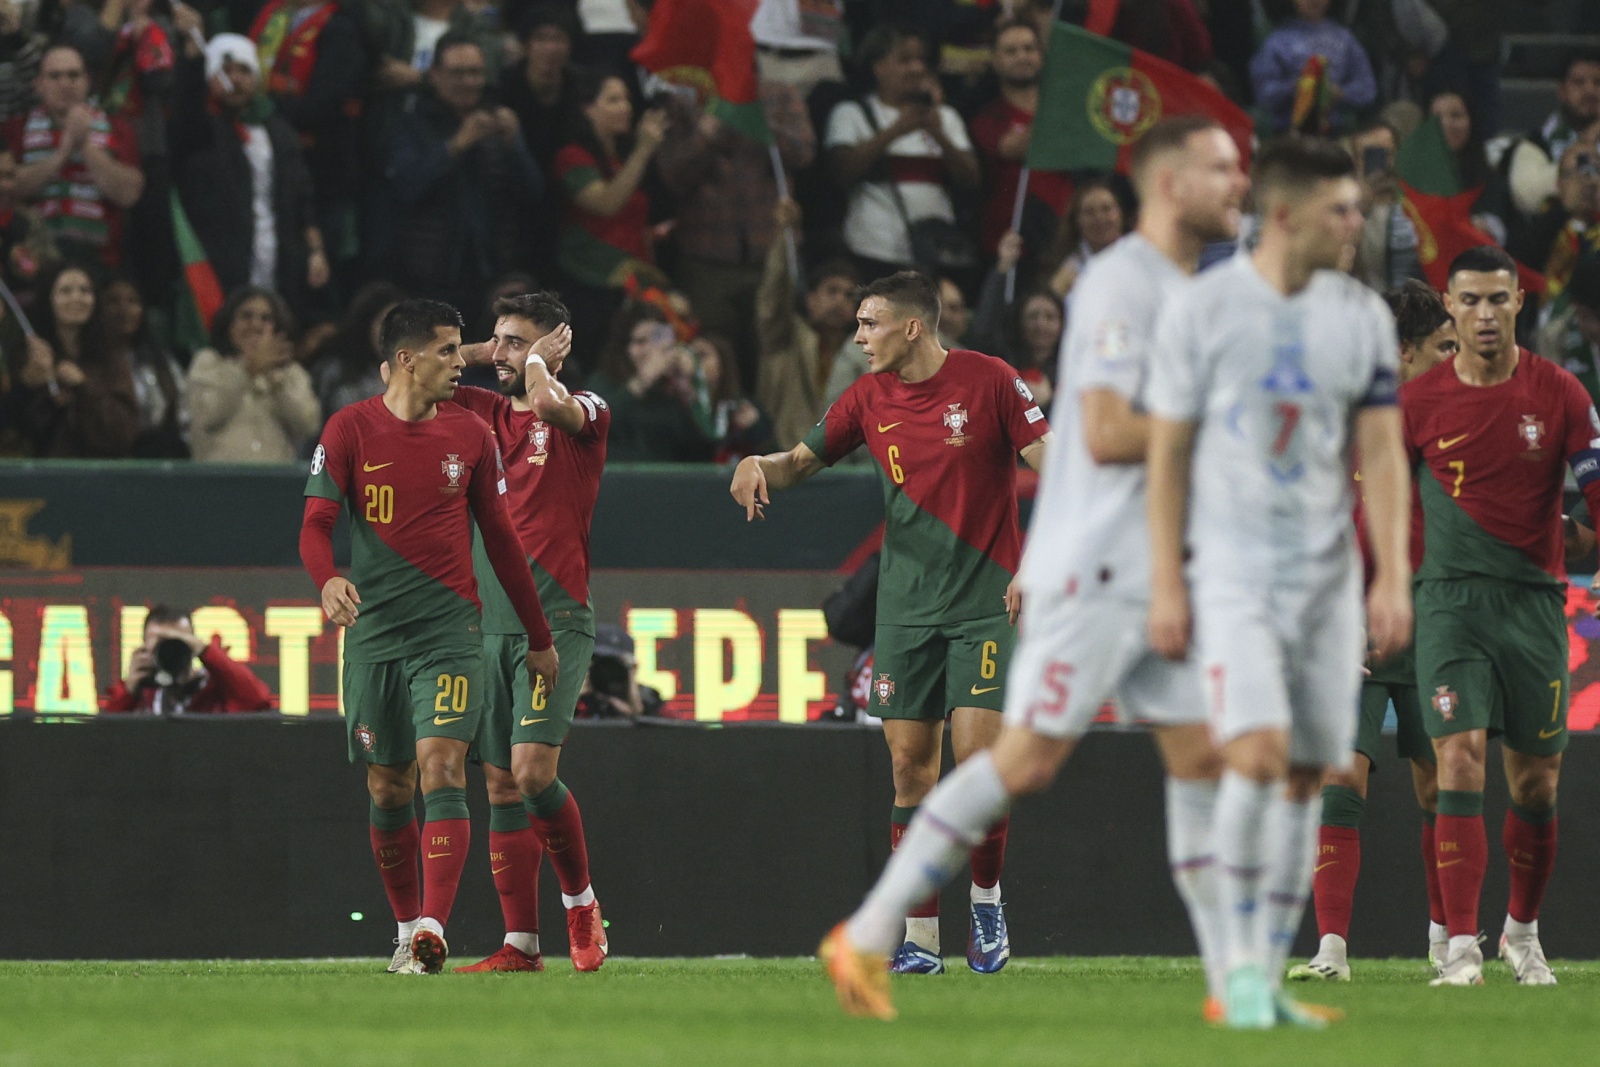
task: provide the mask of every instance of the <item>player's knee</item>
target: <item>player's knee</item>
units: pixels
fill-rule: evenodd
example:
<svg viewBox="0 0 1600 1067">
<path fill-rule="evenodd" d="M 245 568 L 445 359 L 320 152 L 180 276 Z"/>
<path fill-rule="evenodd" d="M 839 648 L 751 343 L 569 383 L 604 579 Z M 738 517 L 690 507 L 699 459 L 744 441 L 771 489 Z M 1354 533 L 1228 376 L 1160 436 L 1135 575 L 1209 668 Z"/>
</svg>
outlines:
<svg viewBox="0 0 1600 1067">
<path fill-rule="evenodd" d="M 378 808 L 391 811 L 411 805 L 414 801 L 414 786 L 410 781 L 390 778 L 375 778 L 369 775 L 368 784 L 369 796 Z"/>
<path fill-rule="evenodd" d="M 524 796 L 535 797 L 550 787 L 556 779 L 555 767 L 546 767 L 539 764 L 518 768 L 515 780 L 516 786 Z"/>
<path fill-rule="evenodd" d="M 1484 758 L 1482 749 L 1473 743 L 1463 734 L 1441 740 L 1436 747 L 1439 786 L 1444 789 L 1474 791 L 1482 792 L 1484 781 Z"/>
<path fill-rule="evenodd" d="M 1223 755 L 1226 767 L 1236 774 L 1259 783 L 1282 781 L 1289 773 L 1288 737 L 1279 735 L 1279 731 L 1258 731 L 1235 739 L 1224 746 Z"/>
<path fill-rule="evenodd" d="M 520 799 L 517 780 L 510 771 L 484 763 L 483 767 L 488 801 L 492 805 L 507 805 L 519 803 Z"/>
<path fill-rule="evenodd" d="M 1512 802 L 1519 807 L 1534 812 L 1546 812 L 1554 809 L 1557 801 L 1558 775 L 1555 768 L 1536 766 L 1519 769 L 1508 778 L 1508 789 Z"/>
</svg>

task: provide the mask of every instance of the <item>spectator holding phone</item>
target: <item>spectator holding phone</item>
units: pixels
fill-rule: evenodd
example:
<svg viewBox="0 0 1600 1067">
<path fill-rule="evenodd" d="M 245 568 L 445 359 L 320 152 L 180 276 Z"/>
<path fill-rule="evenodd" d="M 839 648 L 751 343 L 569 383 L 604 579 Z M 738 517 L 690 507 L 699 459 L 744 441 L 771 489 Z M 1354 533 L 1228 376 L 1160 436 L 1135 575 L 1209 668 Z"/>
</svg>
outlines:
<svg viewBox="0 0 1600 1067">
<path fill-rule="evenodd" d="M 1592 136 L 1570 146 L 1562 156 L 1558 166 L 1557 201 L 1530 225 L 1529 249 L 1535 265 L 1543 264 L 1549 295 L 1553 298 L 1561 294 L 1580 260 L 1600 254 L 1600 148 Z"/>
<path fill-rule="evenodd" d="M 1355 259 L 1349 272 L 1378 293 L 1402 286 L 1407 279 L 1423 279 L 1418 253 L 1418 236 L 1415 226 L 1401 205 L 1398 181 L 1394 173 L 1394 159 L 1399 137 L 1391 125 L 1381 121 L 1368 124 L 1351 136 L 1347 144 L 1356 162 L 1365 219 Z"/>
<path fill-rule="evenodd" d="M 712 460 L 717 444 L 709 432 L 711 422 L 703 380 L 699 377 L 695 355 L 679 341 L 662 313 L 651 304 L 631 303 L 616 317 L 600 358 L 599 369 L 587 386 L 604 397 L 612 409 L 607 458 L 617 462 L 698 462 Z"/>
</svg>

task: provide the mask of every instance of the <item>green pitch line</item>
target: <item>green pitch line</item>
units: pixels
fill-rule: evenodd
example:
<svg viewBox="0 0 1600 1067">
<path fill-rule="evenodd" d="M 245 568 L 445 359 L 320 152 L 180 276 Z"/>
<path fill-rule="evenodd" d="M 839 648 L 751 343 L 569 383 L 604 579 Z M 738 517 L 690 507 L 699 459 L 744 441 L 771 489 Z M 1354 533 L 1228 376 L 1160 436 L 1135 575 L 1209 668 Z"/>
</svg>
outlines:
<svg viewBox="0 0 1600 1067">
<path fill-rule="evenodd" d="M 889 1025 L 842 1018 L 814 960 L 610 960 L 597 975 L 576 975 L 565 959 L 551 957 L 546 974 L 403 977 L 384 974 L 381 960 L 271 961 L 0 962 L 0 1065 L 42 1064 L 339 1064 L 562 1063 L 592 1065 L 943 1064 L 1050 1065 L 1386 1065 L 1459 1067 L 1468 1063 L 1592 1063 L 1600 1017 L 1600 963 L 1554 961 L 1559 987 L 1520 989 L 1500 963 L 1489 964 L 1484 988 L 1435 990 L 1421 961 L 1356 961 L 1353 984 L 1294 986 L 1295 991 L 1347 1009 L 1350 1019 L 1325 1033 L 1229 1034 L 1200 1023 L 1201 981 L 1195 960 L 1154 958 L 1023 959 L 996 976 L 974 976 L 962 967 L 945 976 L 895 979 L 902 1019 Z"/>
</svg>

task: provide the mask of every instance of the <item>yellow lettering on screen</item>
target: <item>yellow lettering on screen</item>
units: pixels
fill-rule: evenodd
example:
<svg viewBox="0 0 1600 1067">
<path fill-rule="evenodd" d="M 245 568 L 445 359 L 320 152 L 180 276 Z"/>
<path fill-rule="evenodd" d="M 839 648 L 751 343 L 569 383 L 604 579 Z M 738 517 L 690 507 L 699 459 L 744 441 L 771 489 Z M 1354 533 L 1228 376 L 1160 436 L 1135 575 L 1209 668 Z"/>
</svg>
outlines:
<svg viewBox="0 0 1600 1067">
<path fill-rule="evenodd" d="M 635 643 L 638 684 L 657 689 L 665 701 L 677 696 L 679 688 L 677 671 L 660 669 L 657 665 L 658 642 L 679 637 L 678 612 L 674 609 L 629 608 L 623 624 Z"/>
<path fill-rule="evenodd" d="M 139 605 L 124 605 L 119 612 L 118 629 L 118 642 L 113 651 L 112 669 L 119 677 L 124 672 L 134 651 L 144 644 L 144 625 L 150 609 L 144 605 Z"/>
<path fill-rule="evenodd" d="M 823 699 L 826 695 L 827 681 L 825 672 L 812 669 L 809 664 L 810 642 L 827 638 L 826 622 L 821 609 L 779 609 L 777 615 L 778 643 L 778 708 L 780 721 L 802 723 L 807 721 L 809 702 Z"/>
<path fill-rule="evenodd" d="M 279 710 L 286 715 L 307 715 L 309 710 L 310 670 L 309 642 L 323 633 L 324 617 L 320 607 L 302 606 L 271 606 L 265 610 L 265 631 L 268 636 L 277 638 L 279 643 L 279 665 L 278 682 Z"/>
<path fill-rule="evenodd" d="M 93 715 L 98 709 L 96 684 L 87 608 L 81 605 L 49 605 L 44 608 L 41 622 L 37 693 L 34 710 L 41 714 L 66 715 Z"/>
<path fill-rule="evenodd" d="M 0 670 L 0 714 L 11 714 L 15 711 L 14 696 L 14 676 L 12 670 Z M 14 655 L 14 635 L 12 626 L 9 620 L 4 614 L 0 612 L 0 660 L 9 663 Z"/>
<path fill-rule="evenodd" d="M 236 662 L 249 663 L 253 658 L 250 628 L 243 616 L 233 607 L 209 605 L 195 609 L 191 617 L 195 634 L 208 644 L 213 636 L 219 636 L 230 658 Z"/>
<path fill-rule="evenodd" d="M 694 697 L 695 719 L 705 721 L 720 721 L 728 711 L 746 708 L 760 693 L 762 677 L 762 634 L 755 621 L 745 612 L 733 609 L 696 609 L 694 613 Z M 730 654 L 731 669 L 724 678 L 725 646 Z"/>
</svg>

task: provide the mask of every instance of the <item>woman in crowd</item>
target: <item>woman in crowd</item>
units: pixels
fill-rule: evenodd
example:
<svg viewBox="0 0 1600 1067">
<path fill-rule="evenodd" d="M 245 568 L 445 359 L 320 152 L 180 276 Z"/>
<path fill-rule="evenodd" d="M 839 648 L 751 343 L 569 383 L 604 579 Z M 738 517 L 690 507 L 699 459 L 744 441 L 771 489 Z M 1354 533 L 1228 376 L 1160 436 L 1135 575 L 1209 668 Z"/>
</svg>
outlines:
<svg viewBox="0 0 1600 1067">
<path fill-rule="evenodd" d="M 382 393 L 385 387 L 379 368 L 384 359 L 379 350 L 379 331 L 384 315 L 405 297 L 403 291 L 391 282 L 375 281 L 358 290 L 334 334 L 312 356 L 310 369 L 316 396 L 325 419 L 345 406 Z"/>
<path fill-rule="evenodd" d="M 1091 178 L 1080 182 L 1062 224 L 1051 260 L 1053 269 L 1048 288 L 1060 297 L 1066 297 L 1089 258 L 1117 240 L 1131 230 L 1131 222 L 1109 178 Z"/>
<path fill-rule="evenodd" d="M 17 377 L 25 392 L 21 407 L 21 419 L 32 454 L 40 458 L 61 457 L 122 458 L 128 456 L 139 431 L 139 415 L 132 374 L 125 354 L 109 341 L 101 298 L 93 275 L 82 265 L 67 262 L 43 275 L 33 321 L 38 335 L 27 340 L 27 358 Z"/>
<path fill-rule="evenodd" d="M 664 111 L 646 110 L 634 127 L 633 107 L 624 80 L 616 75 L 585 75 L 575 85 L 579 111 L 574 117 L 574 136 L 556 153 L 555 172 L 568 200 L 558 240 L 558 264 L 566 282 L 562 294 L 573 316 L 574 352 L 580 364 L 594 366 L 594 346 L 623 300 L 622 288 L 631 276 L 650 284 L 664 284 L 667 278 L 654 266 L 653 235 L 649 220 L 651 204 L 643 185 L 652 158 L 664 139 L 667 123 Z"/>
<path fill-rule="evenodd" d="M 127 276 L 117 275 L 106 284 L 103 294 L 104 314 L 109 343 L 130 366 L 139 410 L 139 432 L 130 452 L 134 458 L 189 458 L 189 416 L 185 393 L 186 383 L 183 369 L 155 337 L 148 323 L 145 304 L 137 286 Z"/>
<path fill-rule="evenodd" d="M 1463 188 L 1481 190 L 1472 207 L 1472 223 L 1503 246 L 1508 238 L 1505 219 L 1515 217 L 1506 182 L 1489 164 L 1484 141 L 1464 95 L 1452 89 L 1435 94 L 1428 106 L 1429 114 L 1438 118 L 1446 141 L 1456 161 Z"/>
<path fill-rule="evenodd" d="M 613 323 L 600 359 L 599 369 L 587 385 L 606 399 L 613 413 L 608 438 L 608 459 L 619 462 L 697 462 L 712 459 L 717 445 L 708 431 L 710 417 L 694 354 L 675 335 L 662 312 L 651 305 L 635 302 L 627 305 Z"/>
<path fill-rule="evenodd" d="M 190 369 L 189 388 L 194 459 L 202 461 L 245 463 L 289 463 L 321 425 L 321 411 L 307 371 L 293 361 L 290 314 L 286 303 L 273 290 L 248 285 L 235 290 L 217 313 L 212 326 L 212 346 L 197 353 Z"/>
<path fill-rule="evenodd" d="M 1062 298 L 1048 288 L 1036 287 L 1023 290 L 1019 298 L 1008 305 L 1004 302 L 1007 273 L 1017 266 L 1023 255 L 1023 239 L 1015 231 L 1000 238 L 996 265 L 986 279 L 972 329 L 975 347 L 989 354 L 1000 356 L 1017 368 L 1021 378 L 1032 389 L 1039 404 L 1048 408 L 1053 394 L 1053 376 L 1064 326 Z"/>
<path fill-rule="evenodd" d="M 750 455 L 764 454 L 773 450 L 773 429 L 771 421 L 756 403 L 747 396 L 743 389 L 733 345 L 723 335 L 701 334 L 690 343 L 690 348 L 696 358 L 707 401 L 711 435 L 717 443 L 716 461 L 720 463 L 732 462 Z"/>
</svg>

